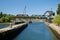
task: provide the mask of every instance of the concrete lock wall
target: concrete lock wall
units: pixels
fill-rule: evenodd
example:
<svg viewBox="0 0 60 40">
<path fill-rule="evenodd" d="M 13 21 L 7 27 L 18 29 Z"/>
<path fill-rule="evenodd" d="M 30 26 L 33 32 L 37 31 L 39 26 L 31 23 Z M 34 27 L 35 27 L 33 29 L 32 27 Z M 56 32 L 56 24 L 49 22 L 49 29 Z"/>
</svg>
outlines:
<svg viewBox="0 0 60 40">
<path fill-rule="evenodd" d="M 55 28 L 55 26 L 48 23 L 45 23 L 52 31 L 56 36 L 57 37 L 60 39 L 60 32 L 57 28 L 56 26 Z"/>
<path fill-rule="evenodd" d="M 10 30 L 8 30 L 4 32 L 0 32 L 0 40 L 12 40 L 14 38 L 26 28 L 28 24 L 26 23 L 22 25 L 17 27 L 16 25 L 16 28 L 14 28 Z"/>
</svg>

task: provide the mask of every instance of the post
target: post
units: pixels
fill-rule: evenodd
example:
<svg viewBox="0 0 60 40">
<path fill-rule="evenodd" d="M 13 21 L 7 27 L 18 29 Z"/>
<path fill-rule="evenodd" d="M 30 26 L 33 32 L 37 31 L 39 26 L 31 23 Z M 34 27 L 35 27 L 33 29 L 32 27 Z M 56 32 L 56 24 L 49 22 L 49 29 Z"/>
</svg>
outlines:
<svg viewBox="0 0 60 40">
<path fill-rule="evenodd" d="M 10 23 L 10 27 L 12 28 L 12 23 Z"/>
</svg>

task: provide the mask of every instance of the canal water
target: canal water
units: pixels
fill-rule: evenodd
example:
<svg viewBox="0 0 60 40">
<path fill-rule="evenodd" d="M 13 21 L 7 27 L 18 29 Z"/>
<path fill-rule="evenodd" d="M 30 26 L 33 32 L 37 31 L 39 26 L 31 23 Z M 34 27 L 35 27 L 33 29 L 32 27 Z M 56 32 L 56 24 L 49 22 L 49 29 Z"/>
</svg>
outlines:
<svg viewBox="0 0 60 40">
<path fill-rule="evenodd" d="M 0 24 L 0 29 L 3 28 L 5 28 L 9 26 L 9 24 Z"/>
<path fill-rule="evenodd" d="M 10 24 L 0 24 L 0 29 L 5 28 L 10 26 Z M 12 24 L 13 27 L 15 24 Z"/>
<path fill-rule="evenodd" d="M 14 40 L 58 40 L 57 36 L 56 38 L 55 36 L 51 31 L 45 24 L 44 22 L 34 22 L 30 24 L 27 25 L 29 26 L 25 29 L 23 29 L 25 30 L 21 32 Z"/>
</svg>

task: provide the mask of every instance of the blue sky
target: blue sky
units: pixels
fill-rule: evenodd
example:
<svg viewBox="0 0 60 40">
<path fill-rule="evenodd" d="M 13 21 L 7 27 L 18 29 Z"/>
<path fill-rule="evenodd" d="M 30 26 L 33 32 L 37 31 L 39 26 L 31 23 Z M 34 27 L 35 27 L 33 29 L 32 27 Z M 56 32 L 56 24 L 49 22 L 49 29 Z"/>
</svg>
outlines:
<svg viewBox="0 0 60 40">
<path fill-rule="evenodd" d="M 4 13 L 16 15 L 17 14 L 23 14 L 23 11 L 26 4 L 26 14 L 32 15 L 33 14 L 42 15 L 45 11 L 50 10 L 51 10 L 52 7 L 52 9 L 56 14 L 56 11 L 57 7 L 59 2 L 60 4 L 60 0 L 0 0 L 0 11 L 4 12 Z"/>
</svg>

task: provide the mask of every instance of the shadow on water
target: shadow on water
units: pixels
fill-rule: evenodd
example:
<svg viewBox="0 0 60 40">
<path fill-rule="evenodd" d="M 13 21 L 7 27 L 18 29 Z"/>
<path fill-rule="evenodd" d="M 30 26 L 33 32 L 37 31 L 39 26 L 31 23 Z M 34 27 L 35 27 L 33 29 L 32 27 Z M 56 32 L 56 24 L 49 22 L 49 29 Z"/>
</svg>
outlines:
<svg viewBox="0 0 60 40">
<path fill-rule="evenodd" d="M 23 31 L 15 38 L 13 39 L 16 40 L 58 40 L 58 39 L 52 32 L 45 24 L 44 22 L 31 22 L 33 23 L 29 24 L 27 28 Z"/>
</svg>

